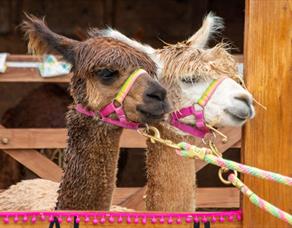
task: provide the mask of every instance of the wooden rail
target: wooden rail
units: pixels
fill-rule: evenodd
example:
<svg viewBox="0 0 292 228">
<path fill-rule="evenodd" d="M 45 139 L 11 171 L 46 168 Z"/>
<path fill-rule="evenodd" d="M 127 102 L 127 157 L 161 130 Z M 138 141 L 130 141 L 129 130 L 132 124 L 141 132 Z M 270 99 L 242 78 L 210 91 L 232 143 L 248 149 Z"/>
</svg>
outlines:
<svg viewBox="0 0 292 228">
<path fill-rule="evenodd" d="M 33 129 L 14 129 L 0 128 L 0 149 L 29 149 L 34 148 L 38 149 L 43 148 L 51 149 L 58 148 L 66 148 L 67 133 L 67 129 L 43 129 L 39 128 Z M 122 134 L 120 142 L 120 148 L 146 148 L 146 142 L 145 138 L 136 132 L 136 131 L 125 129 Z M 222 143 L 220 137 L 216 138 L 215 142 L 218 147 L 221 151 L 225 151 L 234 145 L 237 147 L 241 145 L 236 144 L 240 141 L 241 135 L 241 128 L 226 128 L 221 130 L 229 137 L 229 141 L 225 144 Z M 198 146 L 204 146 L 202 143 Z"/>
<path fill-rule="evenodd" d="M 66 147 L 67 129 L 6 129 L 0 126 L 0 148 L 6 153 L 42 178 L 56 181 L 60 180 L 62 173 L 61 169 L 46 157 L 33 149 L 48 148 L 46 149 L 64 148 Z M 124 130 L 120 142 L 120 148 L 146 148 L 146 143 L 145 138 L 134 131 L 130 130 Z M 229 140 L 225 145 L 221 142 L 219 136 L 215 141 L 217 146 L 221 152 L 224 152 L 231 147 L 240 147 L 241 132 L 241 128 L 226 128 L 221 131 L 229 136 Z M 208 164 L 200 160 L 195 160 L 196 164 L 196 173 Z M 198 146 L 204 146 L 202 143 Z"/>
<path fill-rule="evenodd" d="M 231 188 L 196 188 L 196 204 L 197 208 L 240 208 L 240 202 L 239 191 L 235 188 Z M 113 198 L 113 204 L 133 209 L 139 211 L 145 211 L 145 203 L 143 199 L 145 192 L 145 188 L 144 187 L 140 188 L 116 188 Z"/>
<path fill-rule="evenodd" d="M 54 83 L 69 83 L 70 80 L 72 76 L 72 74 L 65 75 L 56 77 L 46 78 L 42 78 L 39 73 L 38 69 L 34 68 L 14 68 L 8 67 L 6 72 L 2 74 L 0 74 L 0 82 L 33 82 Z M 41 61 L 41 57 L 37 56 L 19 55 L 8 55 L 7 60 L 7 62 L 39 62 Z"/>
<path fill-rule="evenodd" d="M 24 149 L 37 148 L 35 149 L 46 148 L 50 149 L 59 148 L 66 148 L 67 133 L 67 129 L 38 129 L 40 128 L 34 129 L 6 129 L 2 128 L 4 129 L 0 129 L 0 149 Z M 123 132 L 120 142 L 120 147 L 125 148 L 146 148 L 145 138 L 137 133 L 137 132 L 125 129 Z"/>
<path fill-rule="evenodd" d="M 55 83 L 69 83 L 70 80 L 72 76 L 72 74 L 61 76 L 49 78 L 42 78 L 39 73 L 38 69 L 32 68 L 11 68 L 9 67 L 5 73 L 1 74 L 0 75 L 0 82 L 34 82 Z M 7 61 L 20 62 L 38 62 L 42 61 L 40 57 L 24 55 L 9 55 L 7 59 Z M 243 58 L 242 55 L 236 55 L 235 57 L 238 62 L 241 63 L 243 62 Z"/>
<path fill-rule="evenodd" d="M 32 171 L 40 177 L 46 179 L 54 181 L 60 181 L 63 173 L 62 169 L 45 156 L 40 153 L 36 150 L 30 149 L 25 150 L 21 149 L 3 149 L 2 151 L 10 156 L 30 170 Z M 3 139 L 8 139 L 8 143 L 9 142 L 9 138 L 0 138 L 1 143 L 0 144 L 3 144 Z M 1 130 L 5 129 L 1 124 L 0 126 L 0 130 Z"/>
<path fill-rule="evenodd" d="M 30 149 L 25 150 L 21 149 L 4 149 L 3 152 L 4 152 L 10 156 L 40 177 L 46 179 L 58 182 L 59 181 L 60 181 L 63 174 L 63 172 L 61 168 L 45 156 L 40 153 L 36 150 Z"/>
</svg>

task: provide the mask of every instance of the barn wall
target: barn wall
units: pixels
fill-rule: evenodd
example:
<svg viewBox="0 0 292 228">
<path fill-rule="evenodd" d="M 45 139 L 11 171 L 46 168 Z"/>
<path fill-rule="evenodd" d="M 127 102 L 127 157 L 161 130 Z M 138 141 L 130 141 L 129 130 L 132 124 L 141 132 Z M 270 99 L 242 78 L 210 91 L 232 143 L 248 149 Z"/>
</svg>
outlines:
<svg viewBox="0 0 292 228">
<path fill-rule="evenodd" d="M 46 15 L 46 20 L 49 25 L 54 31 L 76 38 L 83 38 L 88 27 L 99 27 L 112 26 L 120 30 L 126 34 L 156 47 L 161 47 L 162 43 L 158 38 L 168 42 L 176 42 L 186 38 L 192 34 L 201 24 L 201 20 L 207 12 L 212 11 L 224 18 L 226 25 L 226 29 L 222 35 L 233 42 L 238 49 L 233 51 L 241 53 L 242 49 L 244 12 L 244 0 L 231 1 L 227 0 L 162 0 L 156 1 L 140 0 L 136 1 L 128 0 L 69 0 L 64 1 L 54 0 L 0 0 L 0 51 L 4 51 L 12 53 L 26 53 L 26 47 L 20 29 L 14 28 L 20 24 L 24 16 L 23 12 L 30 13 L 41 17 Z"/>
</svg>

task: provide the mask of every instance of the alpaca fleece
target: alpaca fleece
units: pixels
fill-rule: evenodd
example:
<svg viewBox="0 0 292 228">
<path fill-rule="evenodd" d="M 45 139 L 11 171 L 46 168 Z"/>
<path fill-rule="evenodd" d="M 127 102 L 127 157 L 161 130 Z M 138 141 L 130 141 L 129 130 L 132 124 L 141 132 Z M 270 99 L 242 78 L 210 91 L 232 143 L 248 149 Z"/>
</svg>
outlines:
<svg viewBox="0 0 292 228">
<path fill-rule="evenodd" d="M 181 157 L 176 154 L 174 149 L 159 143 L 154 144 L 147 140 L 148 151 L 147 154 L 147 178 L 148 178 L 146 194 L 146 209 L 152 211 L 195 211 L 195 197 L 196 181 L 195 162 L 194 160 Z M 162 138 L 168 139 L 174 142 L 186 141 L 191 142 L 195 140 L 192 137 L 180 136 L 160 124 L 156 126 L 159 130 Z"/>
<path fill-rule="evenodd" d="M 68 210 L 109 210 L 111 203 L 116 180 L 117 165 L 119 152 L 118 147 L 122 129 L 113 127 L 106 124 L 102 124 L 90 117 L 84 116 L 72 108 L 67 115 L 68 137 L 68 147 L 65 153 L 66 171 L 60 185 L 57 207 L 57 209 Z"/>
</svg>

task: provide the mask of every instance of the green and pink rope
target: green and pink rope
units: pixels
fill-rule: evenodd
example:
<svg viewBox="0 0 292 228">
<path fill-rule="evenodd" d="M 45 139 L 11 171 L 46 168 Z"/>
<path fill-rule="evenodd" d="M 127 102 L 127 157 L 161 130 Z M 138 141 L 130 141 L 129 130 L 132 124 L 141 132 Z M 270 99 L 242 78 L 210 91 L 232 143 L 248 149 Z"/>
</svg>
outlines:
<svg viewBox="0 0 292 228">
<path fill-rule="evenodd" d="M 231 183 L 239 189 L 242 193 L 248 197 L 251 202 L 260 208 L 264 210 L 274 216 L 292 225 L 292 215 L 289 214 L 285 212 L 266 201 L 261 198 L 257 195 L 242 182 L 233 174 L 229 174 L 228 179 Z"/>
<path fill-rule="evenodd" d="M 193 145 L 183 142 L 176 144 L 180 149 L 175 152 L 182 157 L 193 158 L 198 158 L 210 164 L 247 174 L 255 176 L 264 179 L 277 182 L 285 185 L 292 186 L 292 178 L 290 177 L 281 175 L 273 172 L 267 171 L 246 165 L 241 164 L 236 162 L 218 157 L 208 152 L 209 149 L 205 148 L 199 148 Z M 258 196 L 253 192 L 242 182 L 233 174 L 228 175 L 228 180 L 241 191 L 244 195 L 248 196 L 249 199 L 252 203 L 276 217 L 292 225 L 292 215 L 291 215 L 269 203 Z"/>
<path fill-rule="evenodd" d="M 202 160 L 210 164 L 229 169 L 231 170 L 235 170 L 242 173 L 252 175 L 260 178 L 265 179 L 283 184 L 285 185 L 292 186 L 292 178 L 287 176 L 283 176 L 283 175 L 268 171 L 242 164 L 213 155 L 214 154 L 207 153 L 206 149 L 202 148 L 206 151 L 205 152 Z M 182 142 L 177 145 L 180 147 L 180 150 L 177 150 L 177 154 L 183 157 L 193 158 L 198 157 L 198 150 L 202 150 L 203 149 L 197 147 L 184 142 Z"/>
</svg>

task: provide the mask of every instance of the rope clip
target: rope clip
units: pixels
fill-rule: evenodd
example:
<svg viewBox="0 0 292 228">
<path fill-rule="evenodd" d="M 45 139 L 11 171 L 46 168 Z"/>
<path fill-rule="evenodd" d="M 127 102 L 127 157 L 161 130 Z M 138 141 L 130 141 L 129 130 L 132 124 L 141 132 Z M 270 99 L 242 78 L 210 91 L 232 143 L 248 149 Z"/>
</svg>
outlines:
<svg viewBox="0 0 292 228">
<path fill-rule="evenodd" d="M 145 128 L 141 128 L 137 129 L 137 132 L 145 137 L 149 138 L 152 144 L 158 142 L 167 146 L 171 148 L 173 148 L 179 150 L 180 148 L 179 146 L 170 140 L 164 139 L 161 138 L 159 130 L 156 128 L 155 127 L 146 125 Z M 151 133 L 152 131 L 152 135 Z"/>
<path fill-rule="evenodd" d="M 234 185 L 237 187 L 240 187 L 238 186 L 237 185 L 235 181 L 234 183 L 228 180 L 223 178 L 223 173 L 225 173 L 229 171 L 229 169 L 225 168 L 223 168 L 221 167 L 218 172 L 219 180 L 220 178 L 221 182 L 227 185 L 233 184 Z M 235 176 L 237 179 L 238 173 L 236 170 L 233 170 Z"/>
</svg>

